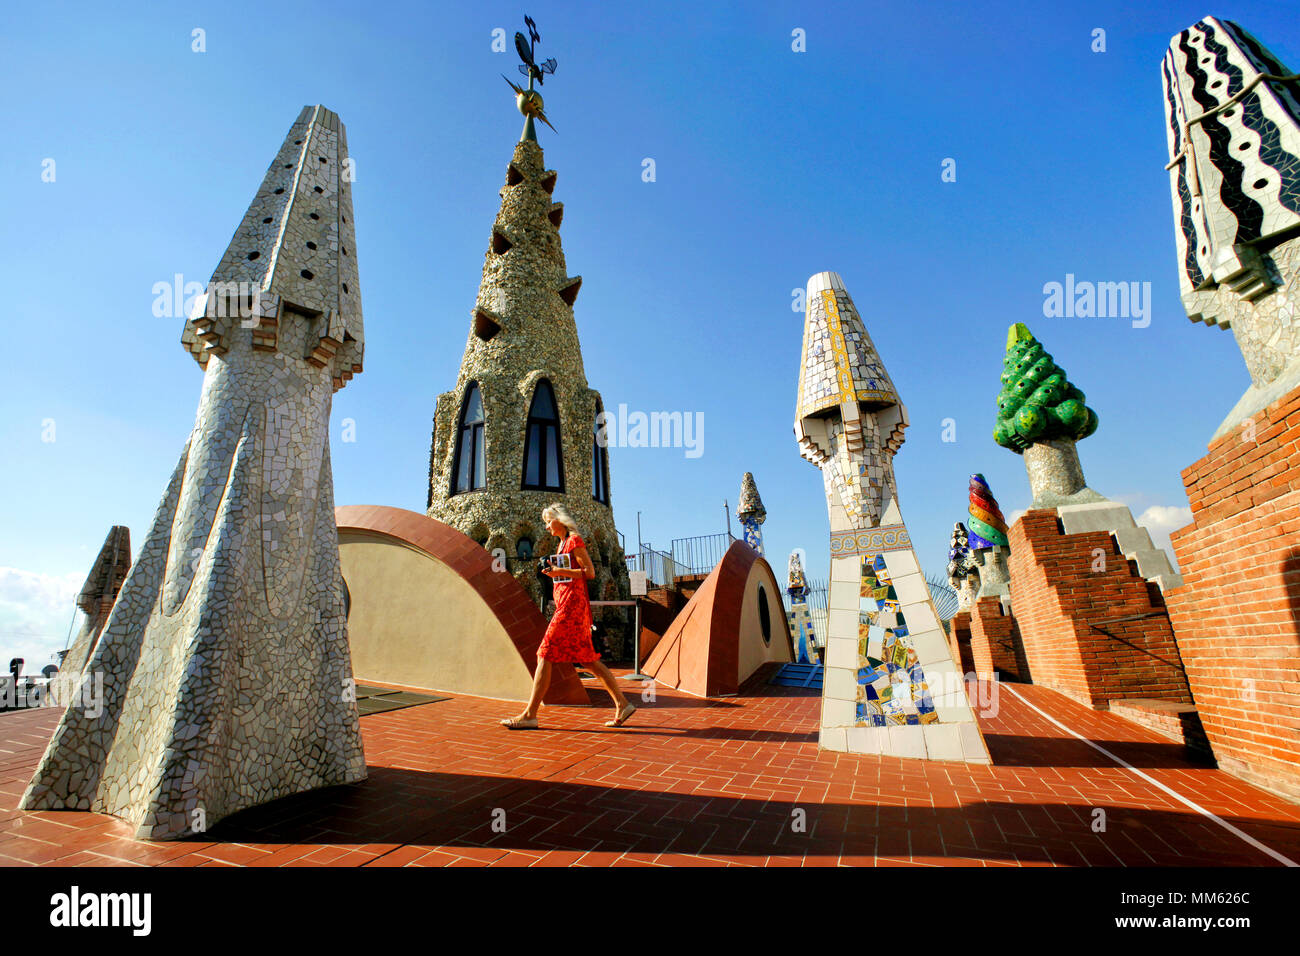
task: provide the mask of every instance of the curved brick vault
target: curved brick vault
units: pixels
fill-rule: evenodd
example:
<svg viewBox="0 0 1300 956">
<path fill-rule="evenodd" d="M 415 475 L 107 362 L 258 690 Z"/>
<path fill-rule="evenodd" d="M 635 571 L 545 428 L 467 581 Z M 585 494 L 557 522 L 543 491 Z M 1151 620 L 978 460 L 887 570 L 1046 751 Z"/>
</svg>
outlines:
<svg viewBox="0 0 1300 956">
<path fill-rule="evenodd" d="M 508 699 L 527 699 L 546 622 L 533 600 L 509 573 L 493 570 L 493 557 L 472 539 L 448 525 L 422 514 L 393 507 L 362 505 L 336 508 L 341 560 L 350 598 L 349 637 L 356 679 Z M 572 664 L 556 664 L 545 704 L 587 705 L 590 700 Z"/>
<path fill-rule="evenodd" d="M 649 655 L 642 670 L 661 683 L 699 697 L 729 696 L 738 693 L 740 685 L 764 663 L 793 661 L 794 653 L 779 585 L 769 564 L 745 542 L 736 541 L 690 599 Z M 762 585 L 769 611 L 770 642 L 762 641 L 758 591 Z"/>
</svg>

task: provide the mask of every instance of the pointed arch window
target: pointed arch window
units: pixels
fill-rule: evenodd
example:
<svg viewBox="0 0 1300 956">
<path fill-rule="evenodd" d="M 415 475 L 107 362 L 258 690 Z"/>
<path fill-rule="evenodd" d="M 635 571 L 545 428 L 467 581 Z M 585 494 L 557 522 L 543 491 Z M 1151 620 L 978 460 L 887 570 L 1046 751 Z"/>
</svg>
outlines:
<svg viewBox="0 0 1300 956">
<path fill-rule="evenodd" d="M 560 438 L 560 423 L 553 388 L 547 379 L 539 379 L 529 408 L 525 436 L 524 461 L 522 488 L 532 490 L 564 491 L 562 460 L 563 456 Z"/>
<path fill-rule="evenodd" d="M 482 489 L 486 480 L 484 430 L 485 418 L 480 389 L 476 382 L 471 382 L 464 397 L 460 413 L 452 475 L 453 479 L 452 494 Z"/>
<path fill-rule="evenodd" d="M 609 505 L 608 463 L 607 450 L 608 437 L 606 432 L 602 408 L 598 401 L 593 427 L 592 456 L 592 479 L 593 499 L 604 504 Z"/>
</svg>

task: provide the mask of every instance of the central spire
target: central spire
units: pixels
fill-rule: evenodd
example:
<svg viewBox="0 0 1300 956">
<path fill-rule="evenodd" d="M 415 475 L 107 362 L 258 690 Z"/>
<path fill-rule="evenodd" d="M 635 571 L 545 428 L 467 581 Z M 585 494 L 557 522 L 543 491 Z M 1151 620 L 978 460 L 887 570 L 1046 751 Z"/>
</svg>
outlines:
<svg viewBox="0 0 1300 956">
<path fill-rule="evenodd" d="M 455 527 L 485 547 L 544 608 L 550 595 L 550 580 L 538 574 L 534 555 L 554 550 L 557 543 L 539 517 L 544 507 L 561 502 L 577 522 L 596 569 L 593 597 L 612 601 L 628 595 L 626 567 L 613 520 L 608 456 L 604 407 L 600 395 L 587 384 L 573 308 L 583 279 L 568 272 L 559 234 L 565 206 L 554 199 L 557 171 L 548 169 L 531 121 L 540 116 L 540 98 L 531 87 L 554 69 L 554 61 L 536 62 L 532 52 L 538 38 L 530 20 L 531 41 L 520 33 L 515 38 L 530 89 L 516 88 L 527 123 L 507 166 L 468 331 L 465 350 L 455 387 L 437 398 L 430 464 L 427 515 Z M 611 649 L 616 652 L 625 623 L 621 608 L 609 613 Z"/>
</svg>

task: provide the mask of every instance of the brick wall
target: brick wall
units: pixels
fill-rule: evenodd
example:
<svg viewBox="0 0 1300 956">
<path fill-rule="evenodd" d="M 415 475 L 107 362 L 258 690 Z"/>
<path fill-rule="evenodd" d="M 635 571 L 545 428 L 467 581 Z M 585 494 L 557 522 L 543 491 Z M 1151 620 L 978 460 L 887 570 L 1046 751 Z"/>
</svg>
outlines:
<svg viewBox="0 0 1300 956">
<path fill-rule="evenodd" d="M 1208 447 L 1208 454 L 1182 472 L 1194 522 L 1171 536 L 1185 585 L 1169 592 L 1168 601 L 1181 653 L 1204 728 L 1221 768 L 1295 800 L 1300 800 L 1300 392 L 1299 388 Z"/>
<path fill-rule="evenodd" d="M 954 663 L 959 664 L 962 674 L 968 674 L 975 671 L 975 664 L 972 657 L 971 644 L 971 611 L 960 611 L 950 620 L 948 638 L 950 649 Z"/>
<path fill-rule="evenodd" d="M 1029 679 L 1018 627 L 1014 617 L 1003 613 L 1001 601 L 996 597 L 988 597 L 978 601 L 970 620 L 970 653 L 975 673 L 983 679 L 992 679 L 996 671 L 1015 679 L 1025 681 Z"/>
<path fill-rule="evenodd" d="M 1199 756 L 1210 757 L 1212 749 L 1206 737 L 1195 706 L 1168 701 L 1131 699 L 1123 701 L 1113 701 L 1110 709 L 1112 713 L 1139 724 L 1187 747 Z"/>
<path fill-rule="evenodd" d="M 1103 710 L 1115 698 L 1152 698 L 1191 703 L 1192 698 L 1159 587 L 1146 581 L 1119 552 L 1111 533 L 1102 531 L 1065 535 L 1054 510 L 1027 511 L 1009 530 L 1012 602 L 1028 667 L 1035 683 L 1049 686 L 1087 705 Z"/>
<path fill-rule="evenodd" d="M 640 660 L 636 662 L 638 668 L 644 663 L 687 602 L 687 598 L 677 589 L 661 587 L 648 590 L 646 595 L 637 599 L 641 608 Z M 625 655 L 630 660 L 633 648 L 629 645 L 625 650 Z"/>
</svg>

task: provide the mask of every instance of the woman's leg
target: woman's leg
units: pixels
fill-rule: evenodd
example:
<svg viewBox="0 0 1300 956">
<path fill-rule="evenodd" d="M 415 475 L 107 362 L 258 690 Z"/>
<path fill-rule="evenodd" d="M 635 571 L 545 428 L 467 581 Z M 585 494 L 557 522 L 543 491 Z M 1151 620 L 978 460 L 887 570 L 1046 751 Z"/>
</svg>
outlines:
<svg viewBox="0 0 1300 956">
<path fill-rule="evenodd" d="M 550 661 L 539 658 L 537 662 L 537 666 L 534 677 L 532 692 L 525 711 L 522 716 L 527 719 L 535 719 L 543 697 L 549 686 L 552 670 L 552 665 Z"/>
<path fill-rule="evenodd" d="M 596 661 L 582 664 L 593 671 L 613 698 L 615 702 L 616 716 L 625 708 L 628 702 L 618 685 L 615 676 L 601 660 L 597 659 Z"/>
</svg>

